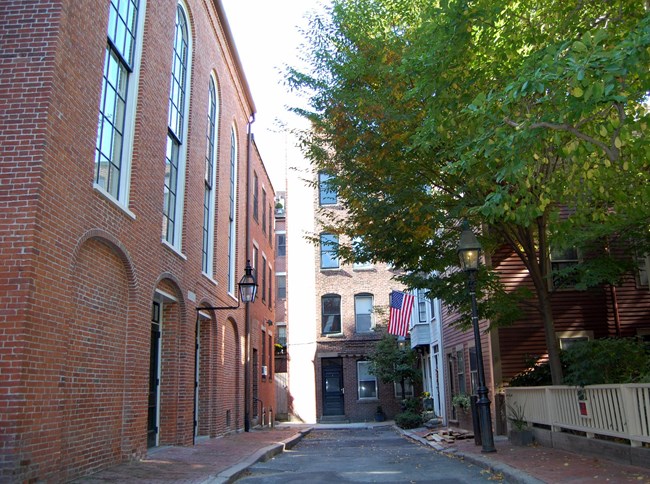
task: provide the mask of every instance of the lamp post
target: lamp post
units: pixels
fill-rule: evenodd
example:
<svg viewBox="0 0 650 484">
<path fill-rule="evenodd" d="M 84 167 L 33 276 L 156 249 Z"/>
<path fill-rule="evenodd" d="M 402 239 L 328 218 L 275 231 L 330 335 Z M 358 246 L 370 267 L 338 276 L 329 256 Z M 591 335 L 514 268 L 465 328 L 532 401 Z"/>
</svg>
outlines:
<svg viewBox="0 0 650 484">
<path fill-rule="evenodd" d="M 482 448 L 483 453 L 496 452 L 493 436 L 491 419 L 490 404 L 488 397 L 488 390 L 485 384 L 485 377 L 483 363 L 481 339 L 479 328 L 476 295 L 476 276 L 478 269 L 481 249 L 481 245 L 465 222 L 460 238 L 458 251 L 461 267 L 468 275 L 468 285 L 471 298 L 471 316 L 475 342 L 477 364 L 478 382 L 477 392 L 478 396 L 477 402 Z"/>
</svg>

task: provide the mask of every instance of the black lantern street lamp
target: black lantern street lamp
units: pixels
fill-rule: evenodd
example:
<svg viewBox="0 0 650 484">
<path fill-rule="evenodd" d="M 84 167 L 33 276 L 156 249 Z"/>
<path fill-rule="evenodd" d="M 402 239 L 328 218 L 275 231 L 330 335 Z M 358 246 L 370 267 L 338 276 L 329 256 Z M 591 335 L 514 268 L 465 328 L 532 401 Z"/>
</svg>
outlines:
<svg viewBox="0 0 650 484">
<path fill-rule="evenodd" d="M 256 295 L 258 286 L 256 282 L 255 278 L 252 273 L 252 268 L 249 260 L 246 265 L 245 273 L 238 284 L 239 285 L 240 301 L 245 303 L 254 302 Z"/>
<path fill-rule="evenodd" d="M 491 420 L 490 403 L 488 396 L 488 390 L 485 383 L 481 341 L 479 328 L 476 295 L 476 275 L 478 270 L 481 248 L 480 244 L 476 237 L 465 223 L 461 234 L 458 252 L 462 269 L 468 274 L 469 282 L 468 286 L 471 299 L 471 315 L 475 341 L 478 379 L 478 386 L 477 390 L 478 398 L 477 402 L 482 448 L 482 453 L 497 452 L 494 443 Z"/>
</svg>

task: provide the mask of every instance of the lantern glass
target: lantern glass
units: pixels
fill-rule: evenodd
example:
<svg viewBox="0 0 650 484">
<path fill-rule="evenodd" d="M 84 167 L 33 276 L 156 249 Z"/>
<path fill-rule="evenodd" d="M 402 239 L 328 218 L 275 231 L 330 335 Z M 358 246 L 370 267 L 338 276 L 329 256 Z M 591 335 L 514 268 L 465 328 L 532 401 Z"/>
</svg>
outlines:
<svg viewBox="0 0 650 484">
<path fill-rule="evenodd" d="M 250 261 L 248 261 L 245 269 L 245 273 L 239 283 L 239 289 L 241 301 L 245 303 L 254 302 L 256 296 L 257 288 L 257 284 L 255 278 L 252 273 L 252 268 L 250 265 Z"/>
<path fill-rule="evenodd" d="M 465 228 L 461 234 L 460 241 L 458 249 L 458 253 L 461 266 L 464 271 L 474 271 L 478 270 L 479 259 L 480 259 L 481 246 L 478 240 L 474 234 L 469 228 Z"/>
</svg>

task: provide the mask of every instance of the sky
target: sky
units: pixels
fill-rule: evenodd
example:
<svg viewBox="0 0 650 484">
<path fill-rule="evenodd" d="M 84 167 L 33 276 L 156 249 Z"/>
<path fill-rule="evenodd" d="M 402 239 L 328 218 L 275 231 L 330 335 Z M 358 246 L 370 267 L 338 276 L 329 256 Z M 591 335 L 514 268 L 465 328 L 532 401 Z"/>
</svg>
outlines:
<svg viewBox="0 0 650 484">
<path fill-rule="evenodd" d="M 258 148 L 276 191 L 284 190 L 285 172 L 287 165 L 291 166 L 293 158 L 297 156 L 294 139 L 281 128 L 282 124 L 290 127 L 301 123 L 301 119 L 287 111 L 286 106 L 299 104 L 301 100 L 282 85 L 284 65 L 299 65 L 299 46 L 304 42 L 299 30 L 308 26 L 306 15 L 320 5 L 320 0 L 222 0 L 228 21 L 245 73 L 257 111 L 253 131 Z"/>
</svg>

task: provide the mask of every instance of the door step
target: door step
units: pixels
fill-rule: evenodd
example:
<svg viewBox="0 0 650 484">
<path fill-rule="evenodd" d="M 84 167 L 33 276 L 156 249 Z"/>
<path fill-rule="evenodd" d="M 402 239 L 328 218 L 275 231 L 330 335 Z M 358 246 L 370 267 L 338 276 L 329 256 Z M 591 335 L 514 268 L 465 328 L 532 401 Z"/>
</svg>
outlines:
<svg viewBox="0 0 650 484">
<path fill-rule="evenodd" d="M 319 419 L 319 423 L 328 424 L 337 424 L 350 423 L 350 420 L 344 415 L 336 415 L 334 416 L 323 416 Z"/>
</svg>

